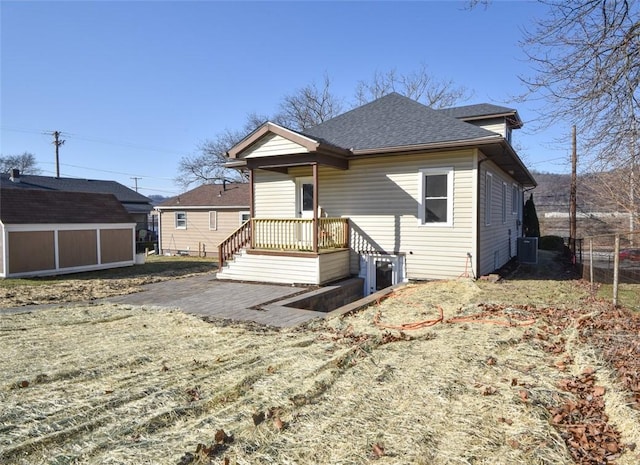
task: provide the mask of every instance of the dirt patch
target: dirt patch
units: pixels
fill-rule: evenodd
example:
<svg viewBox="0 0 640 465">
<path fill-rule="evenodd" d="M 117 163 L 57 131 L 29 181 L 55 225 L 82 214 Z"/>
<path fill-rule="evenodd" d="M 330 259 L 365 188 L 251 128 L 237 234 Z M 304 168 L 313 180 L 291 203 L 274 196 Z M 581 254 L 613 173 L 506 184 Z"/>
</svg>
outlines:
<svg viewBox="0 0 640 465">
<path fill-rule="evenodd" d="M 0 338 L 4 352 L 0 364 L 0 462 L 21 464 L 102 463 L 216 464 L 285 463 L 547 464 L 598 463 L 639 464 L 640 458 L 635 445 L 640 443 L 639 412 L 631 407 L 634 389 L 619 376 L 618 355 L 605 352 L 620 323 L 609 325 L 609 308 L 592 298 L 580 282 L 518 279 L 476 283 L 465 280 L 409 285 L 380 302 L 353 315 L 285 330 L 249 325 L 216 325 L 182 313 L 112 305 L 86 305 L 27 314 L 0 316 Z M 376 322 L 396 326 L 441 319 L 432 326 L 402 331 L 380 327 Z"/>
<path fill-rule="evenodd" d="M 29 305 L 74 302 L 88 302 L 98 299 L 140 292 L 143 285 L 172 279 L 177 279 L 197 274 L 213 272 L 216 263 L 209 259 L 202 259 L 191 257 L 150 257 L 144 265 L 138 265 L 124 268 L 67 275 L 45 278 L 0 280 L 0 308 L 9 308 Z"/>
</svg>

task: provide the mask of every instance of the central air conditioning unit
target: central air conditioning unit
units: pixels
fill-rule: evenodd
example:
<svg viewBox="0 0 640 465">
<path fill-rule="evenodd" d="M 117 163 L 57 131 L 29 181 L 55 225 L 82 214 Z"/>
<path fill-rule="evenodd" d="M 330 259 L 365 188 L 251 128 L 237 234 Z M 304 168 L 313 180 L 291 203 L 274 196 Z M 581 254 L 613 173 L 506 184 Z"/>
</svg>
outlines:
<svg viewBox="0 0 640 465">
<path fill-rule="evenodd" d="M 517 239 L 517 258 L 520 263 L 525 264 L 538 264 L 538 237 L 522 237 Z"/>
</svg>

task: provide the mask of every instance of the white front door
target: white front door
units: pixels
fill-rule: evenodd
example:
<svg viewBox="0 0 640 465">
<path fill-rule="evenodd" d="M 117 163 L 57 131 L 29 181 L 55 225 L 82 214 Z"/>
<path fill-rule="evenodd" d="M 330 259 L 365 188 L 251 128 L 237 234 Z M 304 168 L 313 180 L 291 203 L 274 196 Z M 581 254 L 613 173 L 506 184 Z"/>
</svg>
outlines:
<svg viewBox="0 0 640 465">
<path fill-rule="evenodd" d="M 313 208 L 314 186 L 312 177 L 300 177 L 296 179 L 296 216 L 300 218 L 313 218 Z"/>
</svg>

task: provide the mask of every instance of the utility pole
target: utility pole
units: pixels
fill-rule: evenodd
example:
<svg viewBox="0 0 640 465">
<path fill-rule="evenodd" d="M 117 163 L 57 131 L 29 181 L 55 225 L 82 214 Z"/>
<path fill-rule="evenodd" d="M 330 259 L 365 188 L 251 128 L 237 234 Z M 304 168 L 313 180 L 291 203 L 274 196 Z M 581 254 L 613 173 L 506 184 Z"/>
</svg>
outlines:
<svg viewBox="0 0 640 465">
<path fill-rule="evenodd" d="M 576 248 L 576 236 L 577 224 L 576 214 L 577 192 L 577 159 L 576 128 L 575 124 L 572 128 L 572 143 L 571 172 L 570 201 L 570 232 L 569 245 L 573 257 L 575 260 Z"/>
<path fill-rule="evenodd" d="M 63 145 L 65 141 L 66 140 L 60 140 L 61 131 L 53 131 L 52 135 L 54 136 L 54 140 L 53 144 L 55 145 L 55 154 L 56 174 L 56 178 L 60 178 L 59 157 L 59 146 Z"/>
<path fill-rule="evenodd" d="M 139 177 L 130 177 L 130 179 L 134 180 L 135 186 L 135 191 L 138 192 L 138 180 L 143 178 Z"/>
</svg>

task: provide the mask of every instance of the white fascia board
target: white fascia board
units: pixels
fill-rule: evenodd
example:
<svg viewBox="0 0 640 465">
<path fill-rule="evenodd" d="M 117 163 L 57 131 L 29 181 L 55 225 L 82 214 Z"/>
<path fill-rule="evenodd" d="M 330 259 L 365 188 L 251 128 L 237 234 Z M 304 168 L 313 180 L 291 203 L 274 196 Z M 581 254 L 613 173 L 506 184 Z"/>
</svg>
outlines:
<svg viewBox="0 0 640 465">
<path fill-rule="evenodd" d="M 154 207 L 159 211 L 168 210 L 175 210 L 179 211 L 184 210 L 219 210 L 244 209 L 248 209 L 249 207 L 248 205 L 242 206 L 191 206 L 186 205 L 182 206 L 174 206 L 158 207 Z"/>
<path fill-rule="evenodd" d="M 63 224 L 56 224 L 53 223 L 49 224 L 14 224 L 4 225 L 4 229 L 9 232 L 39 231 L 62 230 L 84 230 L 107 229 L 127 229 L 136 227 L 136 223 L 107 223 L 103 224 L 99 223 L 93 223 L 71 224 L 67 223 Z"/>
</svg>

